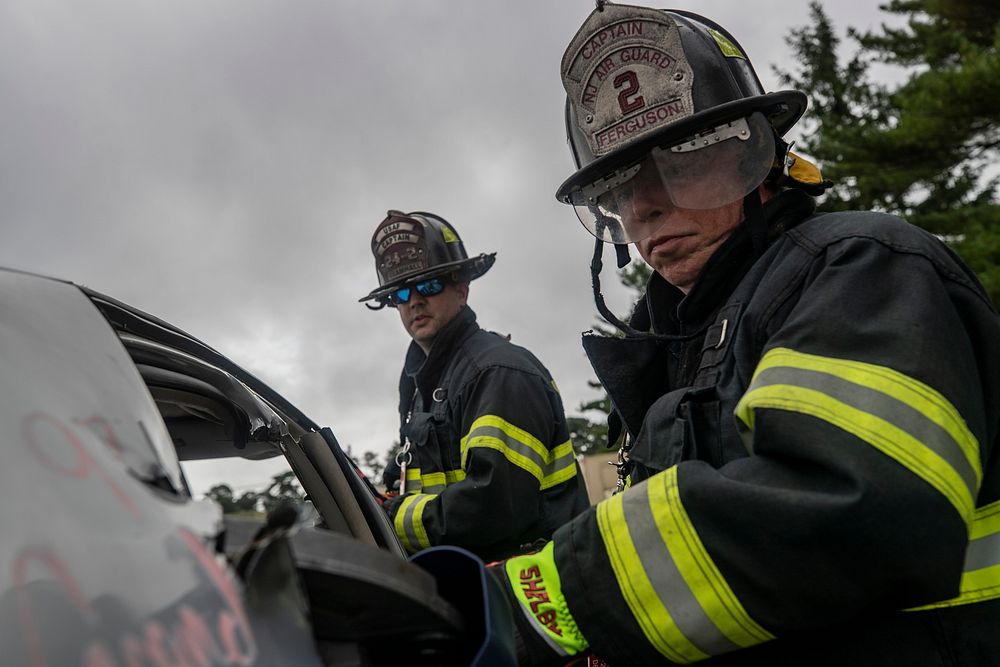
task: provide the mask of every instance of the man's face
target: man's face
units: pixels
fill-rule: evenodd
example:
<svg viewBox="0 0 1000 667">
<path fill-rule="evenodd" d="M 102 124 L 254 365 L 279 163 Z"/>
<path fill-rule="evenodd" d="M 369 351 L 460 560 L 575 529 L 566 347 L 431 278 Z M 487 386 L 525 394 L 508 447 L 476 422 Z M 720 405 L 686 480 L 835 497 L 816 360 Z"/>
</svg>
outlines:
<svg viewBox="0 0 1000 667">
<path fill-rule="evenodd" d="M 635 179 L 629 202 L 622 212 L 625 225 L 634 229 L 642 226 L 647 228 L 648 235 L 644 240 L 636 242 L 636 246 L 643 259 L 668 282 L 686 293 L 690 290 L 708 259 L 741 222 L 743 216 L 742 199 L 711 209 L 685 209 L 675 206 L 658 178 L 645 178 L 641 172 Z"/>
<path fill-rule="evenodd" d="M 429 352 L 432 343 L 441 329 L 453 319 L 467 302 L 469 283 L 456 283 L 448 282 L 443 291 L 433 296 L 423 296 L 413 288 L 409 301 L 396 305 L 401 321 L 406 331 L 425 353 Z"/>
</svg>

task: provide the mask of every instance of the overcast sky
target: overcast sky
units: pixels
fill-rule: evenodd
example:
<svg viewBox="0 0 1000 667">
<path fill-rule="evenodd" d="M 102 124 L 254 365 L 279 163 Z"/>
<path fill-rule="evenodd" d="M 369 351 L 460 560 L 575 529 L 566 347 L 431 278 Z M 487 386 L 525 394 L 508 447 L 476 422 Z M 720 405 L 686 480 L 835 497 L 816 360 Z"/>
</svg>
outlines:
<svg viewBox="0 0 1000 667">
<path fill-rule="evenodd" d="M 540 356 L 558 381 L 568 412 L 596 395 L 585 384 L 593 376 L 578 340 L 594 319 L 588 267 L 593 240 L 552 193 L 573 170 L 565 139 L 559 63 L 564 48 L 595 4 L 590 0 L 454 0 L 399 2 L 368 0 L 0 0 L 0 265 L 71 279 L 157 315 L 210 344 L 271 385 L 355 451 L 384 451 L 396 437 L 396 388 L 407 337 L 394 311 L 370 312 L 356 301 L 377 284 L 368 239 L 388 208 L 434 211 L 456 225 L 470 253 L 497 251 L 495 268 L 472 286 L 470 301 L 484 327 L 505 333 Z M 746 49 L 768 91 L 779 88 L 771 67 L 794 68 L 786 41 L 808 21 L 808 4 L 781 0 L 675 1 L 674 6 L 702 13 L 729 28 Z M 837 29 L 874 27 L 884 18 L 874 0 L 827 3 Z M 215 475 L 243 489 L 268 479 L 271 468 L 195 470 L 194 486 L 205 489 Z M 609 303 L 620 313 L 628 308 L 625 291 L 609 289 Z"/>
</svg>

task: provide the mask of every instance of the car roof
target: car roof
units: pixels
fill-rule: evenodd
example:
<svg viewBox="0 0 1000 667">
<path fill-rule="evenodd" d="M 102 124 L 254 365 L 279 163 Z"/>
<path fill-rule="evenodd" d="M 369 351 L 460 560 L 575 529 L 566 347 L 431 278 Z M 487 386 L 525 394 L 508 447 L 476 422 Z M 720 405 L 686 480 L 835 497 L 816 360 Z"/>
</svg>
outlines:
<svg viewBox="0 0 1000 667">
<path fill-rule="evenodd" d="M 118 333 L 133 334 L 182 351 L 231 374 L 304 428 L 318 431 L 320 427 L 280 394 L 258 378 L 210 346 L 179 328 L 159 318 L 93 289 L 74 283 L 94 304 Z"/>
</svg>

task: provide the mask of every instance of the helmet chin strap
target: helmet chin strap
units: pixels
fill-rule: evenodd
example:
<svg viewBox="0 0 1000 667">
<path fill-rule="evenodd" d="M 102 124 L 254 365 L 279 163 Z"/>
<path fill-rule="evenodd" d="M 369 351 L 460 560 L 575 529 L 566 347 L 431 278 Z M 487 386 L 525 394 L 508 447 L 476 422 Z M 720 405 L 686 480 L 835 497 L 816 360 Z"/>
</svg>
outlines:
<svg viewBox="0 0 1000 667">
<path fill-rule="evenodd" d="M 631 259 L 629 252 L 628 245 L 623 243 L 615 243 L 617 266 L 618 269 L 622 269 L 630 263 Z"/>
<path fill-rule="evenodd" d="M 605 244 L 600 238 L 595 238 L 595 247 L 591 265 L 592 288 L 596 307 L 603 318 L 610 324 L 618 329 L 628 337 L 639 337 L 648 335 L 633 328 L 616 317 L 607 306 L 600 287 L 600 273 L 603 267 L 602 255 Z M 625 247 L 625 256 L 628 256 L 627 246 L 616 244 L 618 248 Z M 619 261 L 622 256 L 619 249 Z"/>
<path fill-rule="evenodd" d="M 638 330 L 623 322 L 614 315 L 606 304 L 600 286 L 600 273 L 603 267 L 602 255 L 605 243 L 598 238 L 595 242 L 595 247 L 591 265 L 592 287 L 595 304 L 601 316 L 610 324 L 622 332 L 626 338 L 640 338 L 665 341 L 688 341 L 703 335 L 709 327 L 709 323 L 689 334 L 677 335 L 660 334 L 642 331 Z"/>
</svg>

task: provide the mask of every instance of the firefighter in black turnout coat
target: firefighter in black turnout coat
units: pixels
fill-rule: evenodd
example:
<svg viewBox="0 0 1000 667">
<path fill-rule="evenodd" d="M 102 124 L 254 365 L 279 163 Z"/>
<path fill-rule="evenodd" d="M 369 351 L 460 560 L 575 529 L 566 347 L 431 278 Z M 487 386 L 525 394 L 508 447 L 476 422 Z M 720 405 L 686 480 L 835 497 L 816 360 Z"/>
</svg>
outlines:
<svg viewBox="0 0 1000 667">
<path fill-rule="evenodd" d="M 813 198 L 829 184 L 781 139 L 807 107 L 800 91 L 764 92 L 742 48 L 724 28 L 696 14 L 599 2 L 571 42 L 562 61 L 569 140 L 578 169 L 557 191 L 600 242 L 635 247 L 654 272 L 641 302 L 620 338 L 584 337 L 585 348 L 613 403 L 613 425 L 625 432 L 624 490 L 569 523 L 538 553 L 511 558 L 501 568 L 529 663 L 558 663 L 591 651 L 613 665 L 707 662 L 722 665 L 996 665 L 1000 659 L 1000 454 L 996 450 L 1000 404 L 1000 325 L 995 311 L 972 272 L 938 239 L 890 215 L 861 212 L 815 214 Z M 613 321 L 598 293 L 599 247 L 594 268 L 597 305 Z"/>
<path fill-rule="evenodd" d="M 510 343 L 508 338 L 481 329 L 467 301 L 470 281 L 482 276 L 494 263 L 495 253 L 469 258 L 456 231 L 447 221 L 431 213 L 390 211 L 374 232 L 372 244 L 380 286 L 363 299 L 396 308 L 411 341 L 400 380 L 401 451 L 396 460 L 400 469 L 400 495 L 385 503 L 404 547 L 411 553 L 433 545 L 449 544 L 466 548 L 488 561 L 523 553 L 548 540 L 556 529 L 589 506 L 571 442 L 559 394 L 550 373 L 530 351 Z"/>
</svg>

